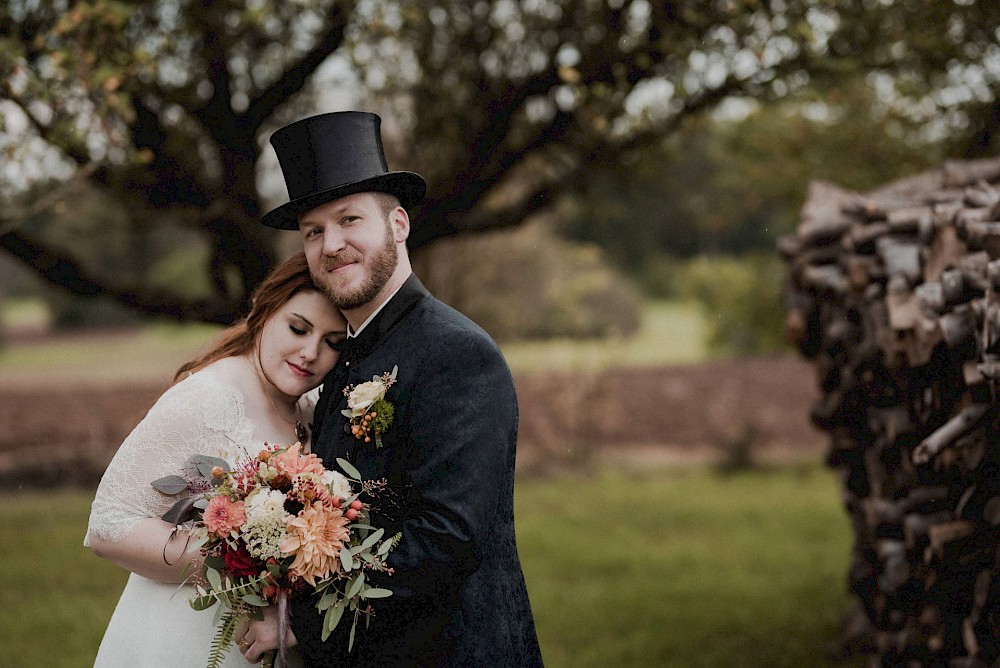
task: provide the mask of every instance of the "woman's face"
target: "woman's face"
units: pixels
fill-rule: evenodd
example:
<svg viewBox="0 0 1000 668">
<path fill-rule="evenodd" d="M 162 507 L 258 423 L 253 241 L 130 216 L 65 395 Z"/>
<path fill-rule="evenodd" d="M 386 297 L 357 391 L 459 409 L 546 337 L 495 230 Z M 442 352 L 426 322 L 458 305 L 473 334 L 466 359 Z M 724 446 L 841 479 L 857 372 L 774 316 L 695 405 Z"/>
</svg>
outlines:
<svg viewBox="0 0 1000 668">
<path fill-rule="evenodd" d="M 258 343 L 258 358 L 267 379 L 283 394 L 294 399 L 318 386 L 337 361 L 339 353 L 332 347 L 346 337 L 346 320 L 327 298 L 314 290 L 298 292 L 265 322 Z"/>
</svg>

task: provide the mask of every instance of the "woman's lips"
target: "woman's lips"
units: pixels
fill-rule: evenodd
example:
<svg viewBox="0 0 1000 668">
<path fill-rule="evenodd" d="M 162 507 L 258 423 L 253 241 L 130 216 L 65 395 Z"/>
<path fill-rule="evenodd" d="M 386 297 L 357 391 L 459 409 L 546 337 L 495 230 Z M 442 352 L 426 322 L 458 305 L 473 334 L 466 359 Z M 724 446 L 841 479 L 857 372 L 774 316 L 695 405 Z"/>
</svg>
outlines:
<svg viewBox="0 0 1000 668">
<path fill-rule="evenodd" d="M 314 373 L 290 362 L 287 362 L 293 373 L 299 376 L 304 377 L 310 377 Z"/>
</svg>

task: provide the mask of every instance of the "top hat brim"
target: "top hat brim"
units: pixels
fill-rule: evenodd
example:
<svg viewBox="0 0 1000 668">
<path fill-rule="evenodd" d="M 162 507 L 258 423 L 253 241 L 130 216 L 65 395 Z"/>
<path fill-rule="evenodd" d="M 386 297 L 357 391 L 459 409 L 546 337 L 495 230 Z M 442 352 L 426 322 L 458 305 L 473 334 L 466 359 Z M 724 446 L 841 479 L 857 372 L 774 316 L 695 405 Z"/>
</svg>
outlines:
<svg viewBox="0 0 1000 668">
<path fill-rule="evenodd" d="M 298 219 L 301 214 L 318 206 L 345 196 L 362 192 L 386 192 L 397 197 L 402 207 L 408 210 L 422 200 L 426 191 L 426 183 L 420 175 L 413 172 L 389 172 L 355 182 L 345 184 L 310 194 L 293 200 L 265 214 L 261 220 L 264 225 L 277 229 L 298 230 Z"/>
</svg>

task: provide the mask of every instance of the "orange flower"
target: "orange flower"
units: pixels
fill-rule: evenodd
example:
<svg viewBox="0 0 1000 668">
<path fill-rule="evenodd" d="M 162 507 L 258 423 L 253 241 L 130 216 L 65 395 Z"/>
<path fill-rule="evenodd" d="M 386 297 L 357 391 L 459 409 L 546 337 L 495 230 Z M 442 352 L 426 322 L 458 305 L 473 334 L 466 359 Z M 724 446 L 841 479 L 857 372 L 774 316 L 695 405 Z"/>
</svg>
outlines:
<svg viewBox="0 0 1000 668">
<path fill-rule="evenodd" d="M 313 586 L 317 578 L 322 579 L 340 570 L 339 552 L 349 537 L 348 521 L 340 510 L 314 505 L 301 511 L 298 516 L 288 522 L 286 526 L 288 532 L 280 547 L 282 553 L 295 556 L 289 570 Z"/>
<path fill-rule="evenodd" d="M 203 522 L 209 531 L 221 537 L 225 537 L 232 531 L 243 525 L 246 521 L 245 509 L 242 501 L 233 502 L 227 497 L 223 495 L 217 495 L 210 500 L 203 514 Z"/>
<path fill-rule="evenodd" d="M 296 443 L 283 452 L 270 458 L 269 465 L 292 476 L 305 472 L 321 476 L 325 470 L 321 460 L 314 454 L 302 455 L 301 450 L 301 443 Z"/>
</svg>

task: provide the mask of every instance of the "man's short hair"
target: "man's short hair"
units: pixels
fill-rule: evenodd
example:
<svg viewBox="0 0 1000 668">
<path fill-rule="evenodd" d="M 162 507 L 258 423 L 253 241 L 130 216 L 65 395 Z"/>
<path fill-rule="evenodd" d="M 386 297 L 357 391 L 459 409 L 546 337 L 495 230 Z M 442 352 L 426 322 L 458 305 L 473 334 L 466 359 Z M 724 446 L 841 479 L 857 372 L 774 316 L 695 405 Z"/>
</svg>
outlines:
<svg viewBox="0 0 1000 668">
<path fill-rule="evenodd" d="M 374 196 L 382 212 L 383 216 L 387 218 L 393 209 L 401 205 L 398 197 L 390 193 L 377 191 L 372 193 Z"/>
</svg>

